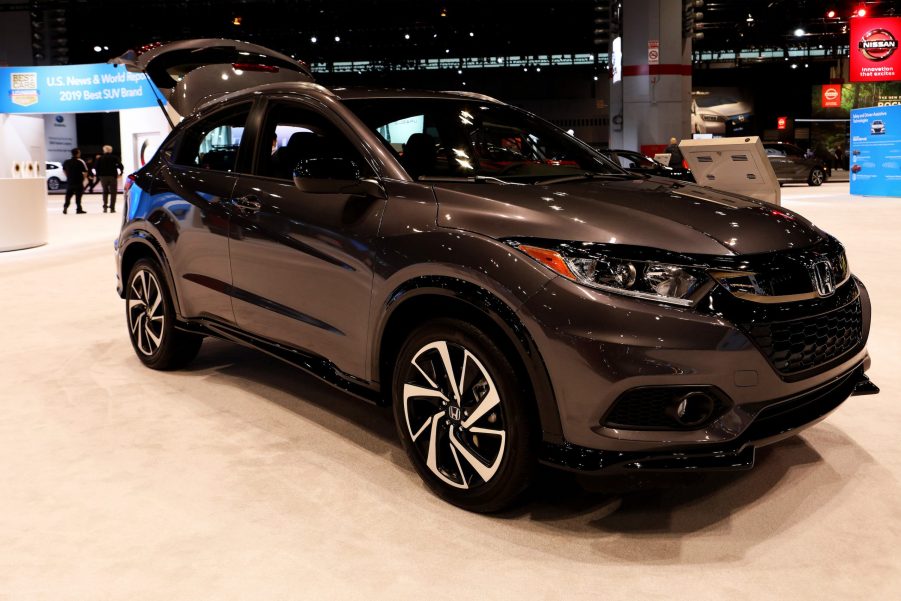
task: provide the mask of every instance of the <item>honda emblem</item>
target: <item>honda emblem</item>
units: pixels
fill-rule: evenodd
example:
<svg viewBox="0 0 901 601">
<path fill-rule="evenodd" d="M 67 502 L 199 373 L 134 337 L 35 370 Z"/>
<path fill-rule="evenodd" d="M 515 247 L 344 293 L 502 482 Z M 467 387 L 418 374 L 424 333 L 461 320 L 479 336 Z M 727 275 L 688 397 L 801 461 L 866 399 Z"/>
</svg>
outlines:
<svg viewBox="0 0 901 601">
<path fill-rule="evenodd" d="M 829 261 L 824 259 L 814 262 L 811 268 L 812 282 L 816 290 L 820 297 L 826 297 L 832 295 L 835 290 L 835 284 L 832 265 Z"/>
</svg>

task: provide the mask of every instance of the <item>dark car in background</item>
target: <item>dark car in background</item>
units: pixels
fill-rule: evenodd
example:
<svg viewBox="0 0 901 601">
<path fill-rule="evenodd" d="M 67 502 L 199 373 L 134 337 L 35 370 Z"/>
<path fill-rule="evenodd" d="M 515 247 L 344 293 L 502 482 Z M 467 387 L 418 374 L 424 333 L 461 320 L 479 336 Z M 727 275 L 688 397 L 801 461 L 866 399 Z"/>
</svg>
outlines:
<svg viewBox="0 0 901 601">
<path fill-rule="evenodd" d="M 184 117 L 147 165 L 134 174 L 116 250 L 120 294 L 134 352 L 151 369 L 175 369 L 189 364 L 208 335 L 243 344 L 320 376 L 353 395 L 392 407 L 399 437 L 416 471 L 438 496 L 472 511 L 493 511 L 508 506 L 527 488 L 539 463 L 580 472 L 751 468 L 757 449 L 821 420 L 851 395 L 876 391 L 866 376 L 870 304 L 866 288 L 851 272 L 841 243 L 796 213 L 768 204 L 683 182 L 628 173 L 578 140 L 534 115 L 485 96 L 463 92 L 327 89 L 314 83 L 304 63 L 255 45 L 224 40 L 197 40 L 144 48 L 118 59 L 131 70 L 145 72 Z"/>
<path fill-rule="evenodd" d="M 764 149 L 780 184 L 789 183 L 806 183 L 811 186 L 819 186 L 827 180 L 830 170 L 822 159 L 812 156 L 805 156 L 804 151 L 794 145 L 780 142 L 764 142 Z"/>
<path fill-rule="evenodd" d="M 636 151 L 617 149 L 597 149 L 600 153 L 624 169 L 632 173 L 665 177 L 694 183 L 695 181 L 691 171 L 686 165 L 680 164 L 669 166 L 663 164 Z"/>
</svg>

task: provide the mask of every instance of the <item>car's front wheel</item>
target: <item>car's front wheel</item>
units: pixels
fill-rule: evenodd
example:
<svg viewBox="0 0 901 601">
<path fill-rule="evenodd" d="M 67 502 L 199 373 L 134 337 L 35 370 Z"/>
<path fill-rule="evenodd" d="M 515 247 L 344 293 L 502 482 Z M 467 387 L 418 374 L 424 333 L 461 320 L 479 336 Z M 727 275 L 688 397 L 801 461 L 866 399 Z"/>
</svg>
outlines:
<svg viewBox="0 0 901 601">
<path fill-rule="evenodd" d="M 823 169 L 819 167 L 814 167 L 809 174 L 808 183 L 811 186 L 820 186 L 826 179 L 826 175 Z"/>
<path fill-rule="evenodd" d="M 174 307 L 159 266 L 153 261 L 141 258 L 134 266 L 129 274 L 126 289 L 126 309 L 127 323 L 132 344 L 136 354 L 145 365 L 154 369 L 164 370 L 177 369 L 185 366 L 196 357 L 202 342 L 202 336 L 176 329 Z"/>
<path fill-rule="evenodd" d="M 49 190 L 54 191 L 59 190 L 61 186 L 61 180 L 55 176 L 51 176 L 47 181 L 47 186 Z"/>
<path fill-rule="evenodd" d="M 398 431 L 407 453 L 419 474 L 432 490 L 447 501 L 471 511 L 488 512 L 500 510 L 512 504 L 528 486 L 535 464 L 536 433 L 533 406 L 527 387 L 522 385 L 511 362 L 491 338 L 470 323 L 453 319 L 439 319 L 420 326 L 406 340 L 397 357 L 392 385 L 394 413 Z"/>
</svg>

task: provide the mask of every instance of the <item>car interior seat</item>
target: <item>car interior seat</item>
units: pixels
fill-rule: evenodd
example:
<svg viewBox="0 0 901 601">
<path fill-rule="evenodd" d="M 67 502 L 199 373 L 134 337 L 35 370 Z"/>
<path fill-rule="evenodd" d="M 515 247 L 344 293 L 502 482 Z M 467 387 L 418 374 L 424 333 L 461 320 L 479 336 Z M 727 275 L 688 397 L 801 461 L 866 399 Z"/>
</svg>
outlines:
<svg viewBox="0 0 901 601">
<path fill-rule="evenodd" d="M 409 137 L 407 141 L 403 146 L 402 164 L 408 173 L 413 179 L 417 179 L 421 176 L 432 172 L 437 159 L 437 148 L 435 139 L 431 135 L 424 133 L 414 133 Z"/>
</svg>

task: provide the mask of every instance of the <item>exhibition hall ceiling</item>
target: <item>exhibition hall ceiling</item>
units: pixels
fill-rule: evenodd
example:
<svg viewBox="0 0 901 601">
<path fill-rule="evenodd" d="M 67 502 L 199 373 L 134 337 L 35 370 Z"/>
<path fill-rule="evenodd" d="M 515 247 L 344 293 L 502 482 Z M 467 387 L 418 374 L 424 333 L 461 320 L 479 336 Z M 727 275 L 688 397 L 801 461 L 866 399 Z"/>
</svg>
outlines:
<svg viewBox="0 0 901 601">
<path fill-rule="evenodd" d="M 144 0 L 137 4 L 120 0 L 84 0 L 80 1 L 0 2 L 0 10 L 30 10 L 34 19 L 51 24 L 68 45 L 65 62 L 97 62 L 130 47 L 149 42 L 201 37 L 226 37 L 250 40 L 297 55 L 311 62 L 364 59 L 394 62 L 417 58 L 598 52 L 595 18 L 606 18 L 607 0 L 442 0 L 214 0 Z M 796 0 L 708 0 L 696 11 L 703 14 L 696 27 L 704 36 L 693 43 L 696 50 L 723 51 L 764 48 L 829 47 L 848 43 L 845 28 L 852 13 L 862 8 L 874 16 L 895 14 L 901 10 L 893 0 L 862 2 L 846 1 L 829 2 Z"/>
</svg>

